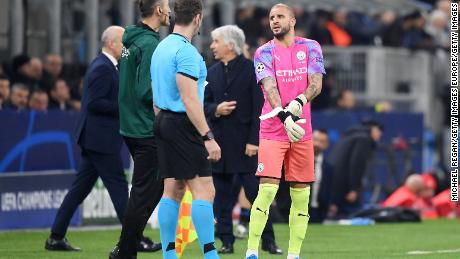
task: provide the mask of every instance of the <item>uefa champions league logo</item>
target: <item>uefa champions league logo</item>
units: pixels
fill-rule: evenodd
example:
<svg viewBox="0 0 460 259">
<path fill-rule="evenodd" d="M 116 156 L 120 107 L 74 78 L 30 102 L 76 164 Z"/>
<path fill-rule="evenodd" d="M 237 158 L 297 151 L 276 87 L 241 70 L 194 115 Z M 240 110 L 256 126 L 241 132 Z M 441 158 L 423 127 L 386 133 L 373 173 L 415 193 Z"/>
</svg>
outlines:
<svg viewBox="0 0 460 259">
<path fill-rule="evenodd" d="M 259 63 L 256 65 L 256 69 L 257 73 L 260 73 L 264 71 L 265 69 L 265 65 L 263 63 Z"/>
<path fill-rule="evenodd" d="M 305 59 L 306 57 L 306 53 L 303 51 L 298 51 L 296 55 L 297 59 L 301 61 Z"/>
</svg>

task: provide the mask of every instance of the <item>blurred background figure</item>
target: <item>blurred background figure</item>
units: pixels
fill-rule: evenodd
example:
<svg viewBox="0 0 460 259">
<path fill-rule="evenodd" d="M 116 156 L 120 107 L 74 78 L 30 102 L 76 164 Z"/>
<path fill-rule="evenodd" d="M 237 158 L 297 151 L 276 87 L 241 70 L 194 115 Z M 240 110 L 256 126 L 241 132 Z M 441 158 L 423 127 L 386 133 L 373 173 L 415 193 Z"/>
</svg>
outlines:
<svg viewBox="0 0 460 259">
<path fill-rule="evenodd" d="M 39 81 L 42 79 L 43 73 L 43 64 L 41 60 L 39 58 L 33 57 L 30 61 L 31 76 L 34 81 L 37 82 L 37 86 L 40 87 L 39 85 Z"/>
<path fill-rule="evenodd" d="M 5 104 L 4 109 L 8 109 L 17 111 L 21 111 L 27 108 L 30 91 L 28 87 L 26 85 L 19 83 L 14 83 L 12 87 L 10 96 L 8 100 Z"/>
<path fill-rule="evenodd" d="M 30 90 L 28 91 L 32 91 L 37 87 L 37 82 L 35 78 L 36 77 L 33 66 L 31 62 L 31 58 L 27 55 L 23 54 L 17 56 L 13 58 L 11 67 L 12 69 L 12 80 L 13 84 L 20 83 L 26 86 Z"/>
<path fill-rule="evenodd" d="M 9 98 L 10 94 L 10 83 L 9 79 L 5 76 L 4 75 L 0 75 L 0 110 L 2 110 L 5 106 L 6 103 Z"/>
<path fill-rule="evenodd" d="M 41 89 L 37 89 L 33 92 L 32 93 L 29 102 L 29 109 L 42 112 L 46 112 L 48 109 L 49 99 L 48 94 L 43 90 Z"/>
<path fill-rule="evenodd" d="M 328 161 L 324 154 L 324 152 L 329 148 L 329 141 L 328 132 L 324 129 L 319 129 L 313 131 L 313 138 L 315 162 L 315 173 L 316 181 L 312 185 L 309 207 L 310 206 L 309 212 L 310 218 L 310 222 L 315 223 L 321 223 L 326 219 L 330 203 L 332 190 L 333 174 L 334 173 L 332 164 Z"/>
<path fill-rule="evenodd" d="M 63 111 L 70 110 L 73 108 L 70 105 L 70 89 L 67 83 L 63 79 L 59 79 L 55 81 L 50 93 L 50 102 L 49 106 L 50 110 L 59 110 Z"/>
<path fill-rule="evenodd" d="M 54 85 L 55 81 L 57 81 L 60 77 L 62 72 L 63 66 L 63 62 L 61 56 L 57 54 L 49 54 L 45 56 L 44 63 L 44 69 L 42 79 L 40 83 L 40 85 L 43 89 L 49 93 L 50 93 Z"/>
<path fill-rule="evenodd" d="M 354 95 L 352 91 L 348 89 L 344 89 L 340 91 L 337 97 L 336 104 L 336 109 L 339 111 L 351 111 L 355 109 L 355 100 Z"/>
<path fill-rule="evenodd" d="M 383 126 L 377 122 L 373 121 L 368 121 L 359 126 L 346 131 L 334 148 L 331 155 L 331 161 L 334 166 L 334 170 L 332 190 L 332 200 L 329 212 L 330 216 L 346 217 L 352 213 L 357 211 L 361 208 L 360 195 L 362 188 L 362 182 L 366 167 L 378 145 L 383 133 Z"/>
</svg>

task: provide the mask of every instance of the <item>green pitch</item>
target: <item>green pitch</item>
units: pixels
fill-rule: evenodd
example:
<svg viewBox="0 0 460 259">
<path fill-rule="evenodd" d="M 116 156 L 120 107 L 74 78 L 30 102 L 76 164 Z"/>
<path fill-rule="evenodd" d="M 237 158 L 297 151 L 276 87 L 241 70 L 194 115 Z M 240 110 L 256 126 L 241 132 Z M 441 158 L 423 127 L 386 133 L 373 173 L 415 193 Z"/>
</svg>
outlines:
<svg viewBox="0 0 460 259">
<path fill-rule="evenodd" d="M 447 259 L 460 259 L 460 220 L 438 220 L 411 224 L 380 224 L 372 226 L 328 226 L 310 225 L 308 230 L 307 237 L 302 248 L 302 259 L 355 259 L 359 258 L 366 259 L 382 258 Z M 116 230 L 89 231 L 71 230 L 68 234 L 68 238 L 73 245 L 81 247 L 83 251 L 78 253 L 58 252 L 48 252 L 44 250 L 44 243 L 49 231 L 9 232 L 0 232 L 0 258 L 16 259 L 31 258 L 63 259 L 70 258 L 99 259 L 108 258 L 108 253 L 116 242 L 120 231 Z M 282 259 L 286 258 L 289 234 L 287 225 L 278 224 L 274 227 L 277 241 L 284 251 L 283 256 L 273 256 L 260 251 L 259 259 Z M 222 259 L 239 259 L 244 258 L 246 240 L 237 240 L 235 246 L 235 254 L 221 256 Z M 188 259 L 203 258 L 196 241 L 186 249 L 183 258 Z M 138 259 L 157 258 L 162 258 L 161 253 L 143 253 L 138 255 Z M 155 240 L 159 240 L 159 232 L 149 230 L 146 234 Z M 425 251 L 425 255 L 408 255 L 409 251 Z"/>
</svg>

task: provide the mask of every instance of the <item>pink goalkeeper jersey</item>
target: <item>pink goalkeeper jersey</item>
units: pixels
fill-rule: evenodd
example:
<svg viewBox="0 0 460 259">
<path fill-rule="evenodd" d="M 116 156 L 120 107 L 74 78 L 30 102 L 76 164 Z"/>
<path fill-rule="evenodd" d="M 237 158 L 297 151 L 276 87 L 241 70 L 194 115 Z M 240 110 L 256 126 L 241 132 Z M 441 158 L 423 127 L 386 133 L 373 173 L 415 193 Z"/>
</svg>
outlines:
<svg viewBox="0 0 460 259">
<path fill-rule="evenodd" d="M 254 55 L 254 65 L 256 72 L 257 81 L 260 85 L 263 78 L 270 77 L 276 78 L 277 83 L 281 98 L 281 104 L 285 107 L 300 94 L 305 92 L 308 86 L 308 75 L 316 73 L 325 73 L 323 61 L 323 55 L 319 43 L 313 40 L 296 37 L 293 44 L 287 48 L 277 44 L 272 40 L 259 47 Z M 290 141 L 282 124 L 277 116 L 260 122 L 260 138 L 282 141 Z M 310 103 L 304 105 L 301 117 L 306 119 L 307 123 L 300 124 L 305 130 L 305 135 L 302 141 L 309 140 L 312 138 L 311 120 Z M 262 114 L 266 114 L 273 110 L 268 100 L 264 89 L 262 85 L 265 102 L 262 110 Z"/>
<path fill-rule="evenodd" d="M 277 83 L 283 107 L 285 107 L 300 94 L 305 92 L 308 86 L 308 75 L 316 73 L 325 73 L 321 48 L 318 42 L 308 39 L 296 37 L 294 43 L 289 48 L 276 44 L 273 39 L 257 49 L 254 60 L 257 81 L 260 85 L 263 78 L 270 77 L 276 78 Z M 289 140 L 283 125 L 277 116 L 260 122 L 260 138 L 265 139 L 281 141 L 289 141 Z M 312 138 L 312 133 L 310 103 L 304 105 L 301 117 L 306 119 L 306 123 L 301 125 L 305 131 L 305 135 L 302 141 L 309 140 Z M 267 98 L 264 88 L 262 87 L 265 101 L 262 110 L 262 115 L 271 112 L 272 108 Z"/>
</svg>

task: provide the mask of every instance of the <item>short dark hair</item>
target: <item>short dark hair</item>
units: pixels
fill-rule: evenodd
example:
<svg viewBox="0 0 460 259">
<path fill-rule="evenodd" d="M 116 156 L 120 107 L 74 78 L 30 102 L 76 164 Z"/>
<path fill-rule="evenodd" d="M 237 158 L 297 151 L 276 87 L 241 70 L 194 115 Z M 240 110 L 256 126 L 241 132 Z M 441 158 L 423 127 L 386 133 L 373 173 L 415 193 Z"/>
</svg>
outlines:
<svg viewBox="0 0 460 259">
<path fill-rule="evenodd" d="M 194 17 L 197 15 L 202 13 L 203 5 L 201 0 L 176 0 L 174 4 L 175 22 L 175 24 L 182 25 L 188 25 L 192 22 Z"/>
<path fill-rule="evenodd" d="M 57 86 L 57 83 L 60 81 L 64 81 L 66 84 L 67 86 L 67 81 L 65 79 L 61 78 L 57 78 L 53 83 L 51 88 L 51 92 L 52 91 L 56 90 Z"/>
<path fill-rule="evenodd" d="M 146 18 L 152 16 L 154 12 L 154 7 L 159 5 L 161 4 L 163 0 L 137 0 L 138 9 L 142 18 Z"/>
<path fill-rule="evenodd" d="M 370 119 L 363 119 L 361 122 L 362 125 L 369 128 L 373 127 L 377 127 L 379 130 L 383 132 L 384 130 L 384 125 L 381 123 L 377 121 Z"/>
<path fill-rule="evenodd" d="M 32 93 L 31 96 L 34 94 L 47 94 L 45 95 L 49 94 L 44 90 L 40 88 L 35 89 Z"/>
</svg>

